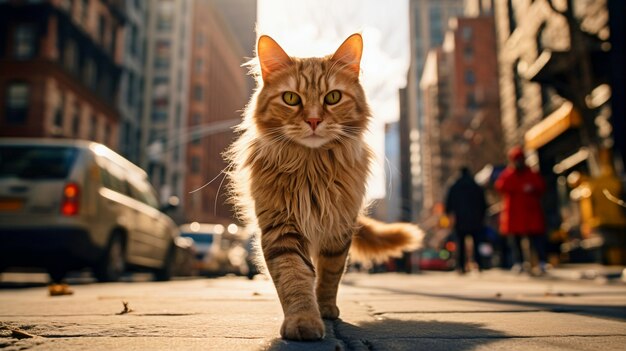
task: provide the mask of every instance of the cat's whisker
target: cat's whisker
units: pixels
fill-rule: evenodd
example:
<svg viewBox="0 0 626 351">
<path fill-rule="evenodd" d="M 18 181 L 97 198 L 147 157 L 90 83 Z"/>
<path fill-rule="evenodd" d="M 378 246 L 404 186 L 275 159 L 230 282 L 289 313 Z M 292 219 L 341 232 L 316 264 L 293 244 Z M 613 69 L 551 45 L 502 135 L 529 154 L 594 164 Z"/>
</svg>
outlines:
<svg viewBox="0 0 626 351">
<path fill-rule="evenodd" d="M 189 194 L 190 194 L 194 193 L 203 189 L 209 185 L 219 177 L 220 175 L 225 174 L 225 170 L 230 166 L 226 166 L 228 167 L 223 168 L 214 178 L 200 187 L 189 192 Z"/>
<path fill-rule="evenodd" d="M 218 201 L 220 191 L 224 181 L 226 179 L 226 175 L 235 165 L 234 163 L 230 163 L 221 173 L 225 174 L 224 175 L 219 185 L 215 196 L 214 205 L 214 216 L 217 216 L 217 199 Z M 229 171 L 224 172 L 225 169 L 229 169 Z"/>
</svg>

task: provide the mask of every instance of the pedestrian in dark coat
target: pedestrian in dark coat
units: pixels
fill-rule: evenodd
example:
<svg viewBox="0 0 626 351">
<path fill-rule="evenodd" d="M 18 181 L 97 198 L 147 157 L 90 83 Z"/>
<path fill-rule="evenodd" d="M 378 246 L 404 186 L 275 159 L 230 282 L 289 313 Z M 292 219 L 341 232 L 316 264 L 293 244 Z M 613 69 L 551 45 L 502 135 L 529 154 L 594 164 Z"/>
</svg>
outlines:
<svg viewBox="0 0 626 351">
<path fill-rule="evenodd" d="M 466 251 L 465 240 L 466 236 L 471 236 L 473 240 L 473 257 L 481 271 L 484 267 L 478 248 L 481 242 L 484 229 L 484 219 L 487 207 L 485 199 L 484 191 L 474 180 L 468 168 L 462 167 L 460 176 L 450 188 L 446 197 L 445 207 L 447 214 L 454 217 L 454 230 L 456 235 L 457 249 L 457 271 L 460 273 L 466 273 Z"/>
<path fill-rule="evenodd" d="M 540 201 L 545 189 L 545 182 L 541 176 L 526 165 L 523 150 L 519 147 L 514 147 L 509 152 L 509 166 L 504 170 L 495 183 L 495 188 L 503 195 L 503 209 L 500 216 L 500 233 L 508 237 L 513 252 L 513 269 L 519 271 L 529 268 L 530 259 L 524 259 L 521 243 L 523 237 L 528 237 L 539 257 L 541 270 L 545 270 L 546 255 L 545 230 L 544 217 Z"/>
</svg>

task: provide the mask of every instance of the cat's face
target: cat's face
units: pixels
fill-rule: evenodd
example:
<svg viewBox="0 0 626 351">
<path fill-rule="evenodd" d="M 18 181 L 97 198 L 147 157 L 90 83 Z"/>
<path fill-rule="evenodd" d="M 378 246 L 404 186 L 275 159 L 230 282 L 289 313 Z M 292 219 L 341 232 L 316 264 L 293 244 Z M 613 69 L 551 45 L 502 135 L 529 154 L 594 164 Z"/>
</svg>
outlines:
<svg viewBox="0 0 626 351">
<path fill-rule="evenodd" d="M 317 148 L 332 142 L 342 143 L 357 139 L 365 129 L 370 112 L 359 79 L 359 67 L 363 41 L 358 33 L 348 38 L 333 55 L 322 58 L 290 58 L 272 38 L 263 35 L 259 40 L 258 53 L 262 76 L 263 85 L 258 94 L 254 120 L 260 133 L 272 141 L 290 140 L 310 148 Z"/>
</svg>

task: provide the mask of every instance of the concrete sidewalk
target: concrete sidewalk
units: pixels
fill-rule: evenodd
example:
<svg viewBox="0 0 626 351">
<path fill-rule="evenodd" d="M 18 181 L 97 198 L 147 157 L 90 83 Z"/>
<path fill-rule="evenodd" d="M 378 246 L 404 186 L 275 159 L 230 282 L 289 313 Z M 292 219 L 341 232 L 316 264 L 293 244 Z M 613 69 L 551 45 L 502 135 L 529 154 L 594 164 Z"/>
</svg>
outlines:
<svg viewBox="0 0 626 351">
<path fill-rule="evenodd" d="M 489 350 L 497 349 L 518 350 L 620 350 L 626 343 L 626 285 L 555 279 L 537 279 L 494 270 L 478 275 L 459 276 L 454 273 L 432 273 L 416 275 L 394 274 L 347 274 L 340 289 L 341 320 L 326 323 L 327 333 L 325 340 L 310 343 L 283 341 L 278 337 L 282 314 L 272 282 L 259 276 L 254 281 L 233 277 L 162 282 L 91 284 L 73 286 L 74 296 L 48 297 L 46 287 L 0 290 L 0 320 L 6 328 L 0 331 L 0 347 L 9 350 L 329 350 Z M 19 340 L 11 337 L 11 331 L 19 329 L 36 337 Z M 132 313 L 118 314 L 123 310 L 122 301 L 127 301 Z"/>
</svg>

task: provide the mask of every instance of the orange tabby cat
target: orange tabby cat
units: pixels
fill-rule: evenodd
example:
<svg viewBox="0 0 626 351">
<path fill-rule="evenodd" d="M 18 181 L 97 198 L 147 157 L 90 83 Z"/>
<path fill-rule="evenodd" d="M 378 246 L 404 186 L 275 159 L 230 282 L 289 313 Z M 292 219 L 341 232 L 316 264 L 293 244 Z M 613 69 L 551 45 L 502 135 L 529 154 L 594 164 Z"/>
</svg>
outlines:
<svg viewBox="0 0 626 351">
<path fill-rule="evenodd" d="M 244 120 L 238 129 L 243 133 L 226 154 L 234 167 L 229 173 L 235 202 L 243 218 L 259 228 L 261 246 L 266 265 L 276 287 L 284 313 L 281 334 L 283 338 L 295 340 L 316 340 L 324 337 L 323 318 L 336 319 L 339 315 L 336 300 L 338 284 L 344 272 L 347 255 L 359 259 L 383 259 L 413 245 L 420 234 L 417 227 L 407 224 L 383 224 L 363 216 L 367 177 L 373 154 L 363 139 L 371 113 L 362 87 L 359 82 L 360 62 L 363 46 L 361 35 L 355 34 L 347 39 L 334 54 L 321 58 L 290 58 L 275 41 L 266 35 L 258 40 L 257 53 L 260 72 L 257 76 L 258 87 L 247 108 Z"/>
</svg>

